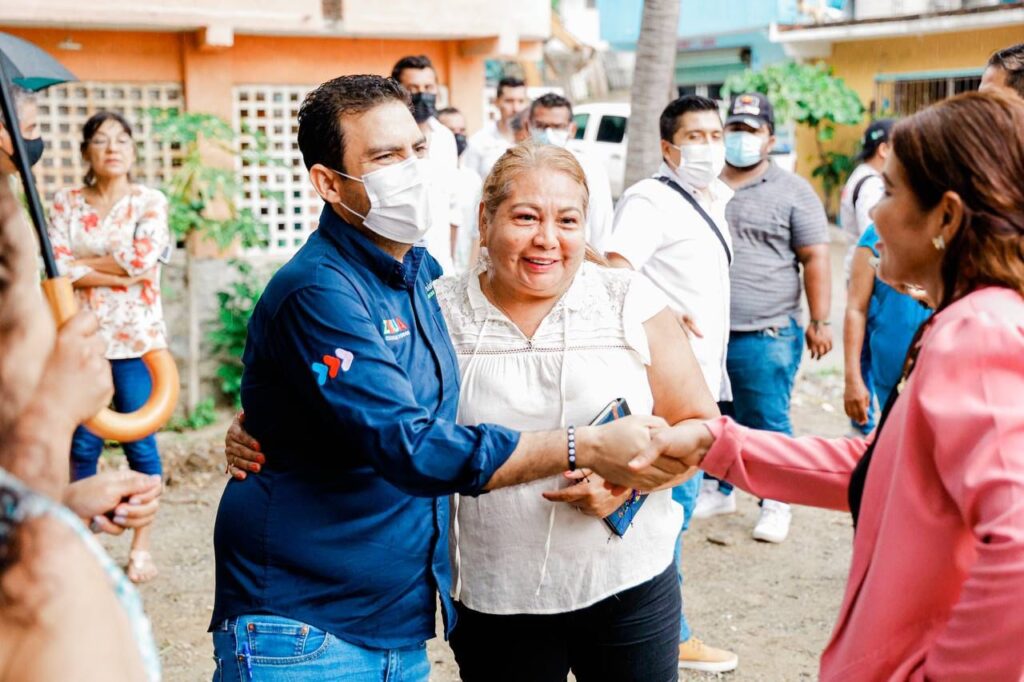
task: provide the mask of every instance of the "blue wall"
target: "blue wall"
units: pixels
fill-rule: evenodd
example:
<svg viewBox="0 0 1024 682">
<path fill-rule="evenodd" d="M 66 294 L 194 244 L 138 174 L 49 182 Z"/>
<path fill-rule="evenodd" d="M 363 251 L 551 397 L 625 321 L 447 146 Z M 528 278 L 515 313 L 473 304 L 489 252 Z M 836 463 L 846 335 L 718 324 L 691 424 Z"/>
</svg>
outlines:
<svg viewBox="0 0 1024 682">
<path fill-rule="evenodd" d="M 724 40 L 727 34 L 767 33 L 767 26 L 773 22 L 788 23 L 796 18 L 796 0 L 680 0 L 681 6 L 678 35 L 682 39 L 716 36 L 718 40 Z M 630 51 L 634 50 L 639 34 L 643 0 L 596 0 L 600 15 L 601 37 L 612 45 L 614 49 Z M 724 47 L 732 46 L 723 42 L 716 45 Z"/>
</svg>

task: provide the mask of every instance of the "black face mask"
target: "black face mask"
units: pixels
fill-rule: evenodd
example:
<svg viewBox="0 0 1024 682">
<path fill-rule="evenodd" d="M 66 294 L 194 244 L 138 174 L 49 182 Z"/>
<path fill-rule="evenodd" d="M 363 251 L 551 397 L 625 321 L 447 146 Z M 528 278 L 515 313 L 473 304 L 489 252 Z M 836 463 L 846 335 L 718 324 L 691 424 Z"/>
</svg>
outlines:
<svg viewBox="0 0 1024 682">
<path fill-rule="evenodd" d="M 457 132 L 454 136 L 456 144 L 457 151 L 457 155 L 461 156 L 467 147 L 467 139 L 465 135 Z"/>
<path fill-rule="evenodd" d="M 40 137 L 32 139 L 24 139 L 23 142 L 25 147 L 28 163 L 30 167 L 35 165 L 41 158 L 44 152 L 45 146 L 44 140 Z M 16 163 L 17 159 L 16 152 L 10 156 Z"/>
<path fill-rule="evenodd" d="M 422 92 L 413 94 L 411 98 L 412 104 L 412 111 L 414 118 L 417 123 L 424 123 L 436 114 L 436 93 L 431 93 Z"/>
</svg>

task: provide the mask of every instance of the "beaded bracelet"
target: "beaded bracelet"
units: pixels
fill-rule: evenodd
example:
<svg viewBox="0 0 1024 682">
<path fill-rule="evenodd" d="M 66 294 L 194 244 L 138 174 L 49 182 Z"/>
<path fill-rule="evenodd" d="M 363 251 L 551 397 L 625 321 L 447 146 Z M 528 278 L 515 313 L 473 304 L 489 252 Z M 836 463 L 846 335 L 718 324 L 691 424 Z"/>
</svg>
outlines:
<svg viewBox="0 0 1024 682">
<path fill-rule="evenodd" d="M 569 425 L 567 429 L 568 443 L 568 459 L 569 471 L 575 471 L 577 467 L 576 464 L 576 450 L 575 429 L 575 425 Z"/>
</svg>

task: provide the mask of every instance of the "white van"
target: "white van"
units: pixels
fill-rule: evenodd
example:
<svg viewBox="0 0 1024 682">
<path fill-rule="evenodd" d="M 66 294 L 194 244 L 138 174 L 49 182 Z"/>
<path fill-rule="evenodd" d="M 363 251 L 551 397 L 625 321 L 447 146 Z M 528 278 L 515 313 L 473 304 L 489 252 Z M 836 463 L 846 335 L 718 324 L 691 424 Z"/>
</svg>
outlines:
<svg viewBox="0 0 1024 682">
<path fill-rule="evenodd" d="M 600 161 L 604 166 L 609 176 L 612 196 L 617 199 L 623 193 L 627 142 L 627 127 L 630 114 L 630 104 L 625 102 L 582 104 L 574 107 L 574 118 L 577 128 L 576 137 L 567 144 L 569 148 L 581 151 L 591 157 Z"/>
</svg>

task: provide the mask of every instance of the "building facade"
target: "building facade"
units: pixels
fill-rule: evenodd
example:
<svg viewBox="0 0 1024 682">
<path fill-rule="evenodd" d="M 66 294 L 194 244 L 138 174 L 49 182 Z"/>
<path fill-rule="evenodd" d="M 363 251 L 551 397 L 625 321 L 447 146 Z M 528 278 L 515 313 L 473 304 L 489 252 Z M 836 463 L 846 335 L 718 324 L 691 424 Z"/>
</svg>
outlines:
<svg viewBox="0 0 1024 682">
<path fill-rule="evenodd" d="M 50 88 L 40 96 L 43 131 L 48 147 L 37 176 L 44 194 L 79 183 L 84 170 L 78 149 L 82 123 L 95 111 L 106 108 L 125 114 L 138 130 L 141 181 L 159 187 L 173 168 L 175 149 L 150 140 L 146 111 L 153 107 L 175 107 L 192 112 L 216 114 L 232 122 L 239 133 L 244 127 L 264 133 L 278 166 L 239 168 L 249 188 L 241 201 L 266 223 L 270 232 L 269 254 L 285 256 L 302 244 L 315 225 L 322 204 L 309 185 L 296 144 L 296 112 L 306 92 L 319 83 L 342 74 L 369 73 L 388 75 L 396 59 L 409 54 L 425 54 L 435 63 L 442 88 L 441 103 L 450 102 L 465 111 L 472 128 L 480 124 L 484 110 L 484 60 L 504 56 L 540 58 L 543 42 L 550 33 L 550 4 L 545 0 L 523 0 L 512 5 L 481 0 L 390 0 L 386 3 L 355 0 L 219 0 L 215 3 L 180 0 L 92 1 L 87 7 L 71 0 L 45 0 L 5 6 L 0 29 L 39 45 L 74 72 L 81 81 Z M 283 200 L 265 198 L 267 189 Z"/>
<path fill-rule="evenodd" d="M 857 141 L 871 118 L 907 116 L 949 96 L 977 89 L 987 60 L 998 49 L 1024 41 L 1024 2 L 1000 2 L 996 0 L 908 0 L 899 3 L 874 0 L 859 0 L 848 3 L 847 16 L 839 21 L 816 24 L 773 24 L 769 36 L 790 58 L 827 63 L 860 97 L 869 113 L 862 126 L 839 129 L 832 148 L 852 155 L 856 150 Z M 809 131 L 797 131 L 798 170 L 807 174 L 815 145 Z"/>
</svg>

